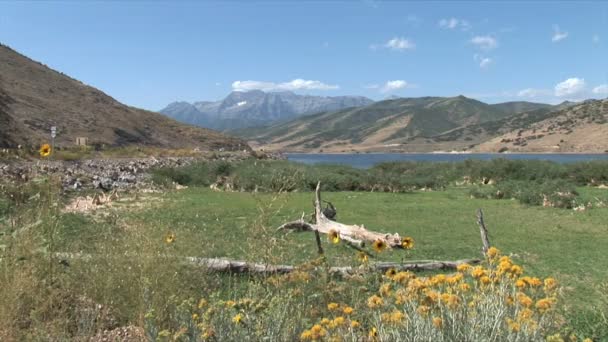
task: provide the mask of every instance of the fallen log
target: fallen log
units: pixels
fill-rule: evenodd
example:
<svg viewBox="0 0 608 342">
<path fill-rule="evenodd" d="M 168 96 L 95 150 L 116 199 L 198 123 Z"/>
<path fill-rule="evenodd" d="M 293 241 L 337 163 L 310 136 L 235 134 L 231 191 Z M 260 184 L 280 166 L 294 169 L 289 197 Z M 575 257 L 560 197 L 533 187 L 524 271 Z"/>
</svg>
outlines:
<svg viewBox="0 0 608 342">
<path fill-rule="evenodd" d="M 285 223 L 276 229 L 283 230 L 293 229 L 301 231 L 317 231 L 324 234 L 330 234 L 337 233 L 340 239 L 360 248 L 364 247 L 366 242 L 374 243 L 378 241 L 383 243 L 390 248 L 402 248 L 402 240 L 398 233 L 392 234 L 383 233 L 367 230 L 364 226 L 354 225 L 348 225 L 333 221 L 326 217 L 321 206 L 320 182 L 318 182 L 315 192 L 315 199 L 314 203 L 315 211 L 315 223 L 309 223 L 304 221 L 303 216 L 300 220 Z"/>
<path fill-rule="evenodd" d="M 298 266 L 286 265 L 277 265 L 247 262 L 242 260 L 236 260 L 220 258 L 180 257 L 172 256 L 162 256 L 161 258 L 171 258 L 194 266 L 201 267 L 209 271 L 221 273 L 245 273 L 262 275 L 283 274 L 290 273 L 298 270 Z M 456 270 L 457 266 L 465 263 L 472 265 L 477 264 L 482 261 L 478 259 L 465 259 L 453 261 L 438 261 L 432 260 L 412 261 L 403 263 L 387 262 L 382 262 L 363 265 L 356 267 L 331 267 L 328 269 L 331 274 L 344 275 L 367 271 L 368 270 L 381 272 L 385 272 L 390 269 L 397 271 L 418 271 L 441 270 Z M 75 260 L 90 261 L 95 257 L 91 254 L 73 253 L 55 253 L 55 257 L 63 264 L 69 264 L 66 260 Z M 140 256 L 133 254 L 132 257 L 136 258 L 140 258 Z M 116 258 L 124 259 L 124 255 Z M 107 256 L 101 256 L 101 258 L 107 258 Z"/>
</svg>

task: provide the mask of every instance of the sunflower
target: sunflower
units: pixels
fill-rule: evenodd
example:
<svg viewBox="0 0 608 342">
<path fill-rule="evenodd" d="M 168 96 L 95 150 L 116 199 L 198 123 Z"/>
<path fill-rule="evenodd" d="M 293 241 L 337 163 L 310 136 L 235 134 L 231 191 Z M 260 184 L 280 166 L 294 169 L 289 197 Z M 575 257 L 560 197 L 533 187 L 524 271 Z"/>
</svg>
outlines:
<svg viewBox="0 0 608 342">
<path fill-rule="evenodd" d="M 174 233 L 170 232 L 166 234 L 165 238 L 165 242 L 168 244 L 172 244 L 176 239 L 176 235 Z"/>
<path fill-rule="evenodd" d="M 365 263 L 368 262 L 368 255 L 364 252 L 361 251 L 357 253 L 357 258 L 361 263 Z"/>
<path fill-rule="evenodd" d="M 381 240 L 378 239 L 373 242 L 373 249 L 378 252 L 382 252 L 383 250 L 387 248 L 387 246 L 385 242 Z"/>
<path fill-rule="evenodd" d="M 39 151 L 41 157 L 46 157 L 50 155 L 52 150 L 50 145 L 48 144 L 42 144 Z"/>
<path fill-rule="evenodd" d="M 340 236 L 338 232 L 332 229 L 332 230 L 329 231 L 328 236 L 329 239 L 332 243 L 337 244 L 340 242 Z"/>
<path fill-rule="evenodd" d="M 414 239 L 410 237 L 406 237 L 402 239 L 401 246 L 405 249 L 412 249 L 414 246 Z"/>
</svg>

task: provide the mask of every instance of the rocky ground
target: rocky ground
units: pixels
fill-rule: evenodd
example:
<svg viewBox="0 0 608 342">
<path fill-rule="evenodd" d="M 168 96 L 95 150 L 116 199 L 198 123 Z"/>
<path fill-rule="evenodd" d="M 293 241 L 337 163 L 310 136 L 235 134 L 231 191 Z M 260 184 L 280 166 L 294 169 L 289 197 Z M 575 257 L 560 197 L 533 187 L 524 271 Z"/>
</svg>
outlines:
<svg viewBox="0 0 608 342">
<path fill-rule="evenodd" d="M 185 166 L 204 159 L 200 158 L 188 157 L 151 157 L 146 158 L 95 159 L 74 161 L 51 161 L 47 160 L 31 161 L 14 160 L 10 161 L 0 161 L 0 180 L 22 182 L 30 180 L 36 177 L 51 174 L 60 176 L 64 190 L 100 189 L 106 191 L 150 187 L 150 176 L 148 172 L 152 168 Z M 216 159 L 234 161 L 246 158 L 249 154 L 227 154 L 213 158 Z"/>
</svg>

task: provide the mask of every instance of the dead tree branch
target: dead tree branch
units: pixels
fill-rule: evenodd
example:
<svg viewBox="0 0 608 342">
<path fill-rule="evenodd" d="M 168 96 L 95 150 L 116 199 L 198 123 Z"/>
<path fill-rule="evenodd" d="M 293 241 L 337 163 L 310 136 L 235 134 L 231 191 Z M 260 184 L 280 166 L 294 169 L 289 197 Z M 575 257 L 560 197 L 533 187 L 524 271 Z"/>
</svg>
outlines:
<svg viewBox="0 0 608 342">
<path fill-rule="evenodd" d="M 483 245 L 482 249 L 482 253 L 484 256 L 488 253 L 487 252 L 490 247 L 490 243 L 488 237 L 488 231 L 486 227 L 484 222 L 483 213 L 482 209 L 478 209 L 477 216 L 477 222 L 479 226 L 480 230 L 481 238 Z"/>
</svg>

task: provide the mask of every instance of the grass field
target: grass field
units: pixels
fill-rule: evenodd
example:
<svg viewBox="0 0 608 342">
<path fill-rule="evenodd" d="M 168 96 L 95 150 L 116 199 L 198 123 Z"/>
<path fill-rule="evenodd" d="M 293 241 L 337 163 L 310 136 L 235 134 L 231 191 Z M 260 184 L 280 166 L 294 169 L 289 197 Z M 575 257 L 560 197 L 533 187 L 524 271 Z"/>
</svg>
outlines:
<svg viewBox="0 0 608 342">
<path fill-rule="evenodd" d="M 275 228 L 282 223 L 300 218 L 303 212 L 312 213 L 312 192 L 271 193 L 215 192 L 205 187 L 192 187 L 184 190 L 124 197 L 109 208 L 102 209 L 90 215 L 60 213 L 51 224 L 55 227 L 52 250 L 63 252 L 81 252 L 101 256 L 99 261 L 70 260 L 70 267 L 57 267 L 54 275 L 63 287 L 115 308 L 119 319 L 125 322 L 142 322 L 142 315 L 151 307 L 169 309 L 170 298 L 188 298 L 206 293 L 223 293 L 228 299 L 237 291 L 248 291 L 243 278 L 228 276 L 211 277 L 188 266 L 176 264 L 174 260 L 163 256 L 223 257 L 278 264 L 302 264 L 317 259 L 313 233 L 278 233 Z M 408 251 L 397 250 L 373 254 L 372 261 L 401 261 L 426 259 L 447 260 L 480 257 L 481 243 L 476 218 L 477 208 L 483 208 L 492 243 L 524 267 L 527 273 L 541 277 L 554 276 L 564 288 L 560 301 L 565 304 L 563 315 L 579 336 L 593 336 L 600 341 L 608 332 L 603 326 L 608 303 L 601 287 L 608 279 L 608 258 L 603 251 L 608 242 L 608 208 L 594 208 L 579 212 L 572 210 L 523 205 L 514 200 L 470 199 L 468 188 L 451 187 L 444 191 L 418 191 L 407 193 L 322 192 L 323 199 L 330 201 L 338 208 L 338 220 L 344 223 L 365 225 L 368 229 L 410 236 L 416 240 L 415 249 Z M 327 260 L 331 266 L 357 265 L 356 251 L 343 244 L 334 245 L 323 239 Z M 583 199 L 603 195 L 606 189 L 578 188 Z M 175 241 L 168 245 L 164 239 L 170 233 L 175 235 Z M 155 289 L 151 295 L 142 294 L 146 288 Z M 303 320 L 299 329 L 307 325 Z"/>
<path fill-rule="evenodd" d="M 608 209 L 601 208 L 578 212 L 571 210 L 522 206 L 515 201 L 469 199 L 466 189 L 453 189 L 446 191 L 399 194 L 342 192 L 322 194 L 324 199 L 332 202 L 338 209 L 338 220 L 345 223 L 362 224 L 369 229 L 386 232 L 393 232 L 416 238 L 416 248 L 407 254 L 407 259 L 425 259 L 450 260 L 479 257 L 481 244 L 476 218 L 476 208 L 483 208 L 492 244 L 509 253 L 532 273 L 541 276 L 556 275 L 571 292 L 568 297 L 572 305 L 581 308 L 594 304 L 595 290 L 591 285 L 608 280 L 608 257 L 603 251 L 608 244 Z M 171 231 L 176 234 L 175 252 L 186 256 L 225 257 L 255 261 L 261 256 L 259 249 L 265 245 L 248 231 L 263 209 L 267 211 L 269 231 L 265 237 L 279 239 L 280 243 L 274 244 L 277 261 L 284 263 L 299 263 L 316 257 L 315 237 L 309 233 L 275 233 L 271 228 L 300 217 L 303 211 L 311 214 L 313 193 L 288 193 L 280 195 L 215 192 L 200 187 L 165 194 L 159 204 L 150 204 L 151 208 L 120 215 L 125 224 L 144 228 L 161 243 L 166 232 Z M 327 252 L 333 265 L 350 265 L 356 263 L 353 250 L 347 247 L 328 245 Z M 406 255 L 401 250 L 377 255 L 379 261 L 401 261 Z M 274 198 L 273 207 L 266 208 Z M 258 241 L 252 247 L 251 240 Z"/>
</svg>

